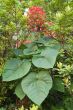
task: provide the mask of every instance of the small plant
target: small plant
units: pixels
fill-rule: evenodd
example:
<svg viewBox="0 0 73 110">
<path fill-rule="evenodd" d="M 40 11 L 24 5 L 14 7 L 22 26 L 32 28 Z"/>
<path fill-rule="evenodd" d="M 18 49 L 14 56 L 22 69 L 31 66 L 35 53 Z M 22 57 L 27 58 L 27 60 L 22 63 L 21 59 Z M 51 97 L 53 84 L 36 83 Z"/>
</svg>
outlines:
<svg viewBox="0 0 73 110">
<path fill-rule="evenodd" d="M 46 42 L 44 38 L 31 43 L 32 44 L 24 45 L 24 48 L 18 49 L 15 50 L 15 57 L 10 59 L 10 60 L 6 62 L 4 69 L 4 71 L 2 75 L 3 77 L 3 81 L 11 81 L 15 80 L 20 79 L 20 81 L 16 88 L 16 94 L 18 94 L 21 99 L 26 95 L 35 103 L 39 105 L 42 103 L 47 96 L 49 92 L 52 87 L 52 78 L 50 72 L 50 68 L 53 68 L 54 64 L 55 64 L 56 58 L 59 52 L 59 44 L 53 44 L 49 45 L 49 42 L 51 42 L 50 38 L 49 40 L 48 38 Z M 17 51 L 23 52 L 20 54 L 16 55 L 17 53 Z M 54 55 L 55 56 L 51 56 L 52 52 Z M 45 90 L 46 88 L 46 92 Z"/>
</svg>

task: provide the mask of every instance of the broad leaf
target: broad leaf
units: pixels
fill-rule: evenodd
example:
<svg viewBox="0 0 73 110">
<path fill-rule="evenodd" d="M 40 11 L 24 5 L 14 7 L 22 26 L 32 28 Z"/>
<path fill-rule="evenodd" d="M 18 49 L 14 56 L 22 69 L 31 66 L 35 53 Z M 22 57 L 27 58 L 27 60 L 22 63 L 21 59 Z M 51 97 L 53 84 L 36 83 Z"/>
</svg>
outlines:
<svg viewBox="0 0 73 110">
<path fill-rule="evenodd" d="M 54 47 L 46 47 L 46 48 L 42 50 L 41 55 L 36 57 L 37 56 L 33 56 L 32 61 L 32 62 L 36 67 L 48 69 L 49 68 L 53 68 L 54 64 L 55 64 L 56 58 L 59 52 L 59 46 L 58 48 Z"/>
<path fill-rule="evenodd" d="M 22 81 L 21 86 L 22 84 L 22 88 L 25 94 L 35 103 L 39 105 L 42 103 L 47 96 L 49 92 L 50 88 L 51 90 L 52 84 L 52 79 L 48 71 L 41 71 L 38 73 L 32 72 L 25 77 Z"/>
<path fill-rule="evenodd" d="M 48 58 L 42 57 L 38 56 L 40 57 L 36 56 L 34 56 L 32 60 L 33 64 L 37 67 L 39 68 L 43 68 L 47 69 L 50 68 L 50 62 L 46 59 Z"/>
<path fill-rule="evenodd" d="M 7 62 L 5 66 L 4 73 L 2 74 L 3 76 L 3 81 L 10 81 L 15 80 L 21 78 L 26 75 L 29 71 L 31 67 L 31 63 L 27 60 L 24 60 L 22 61 L 18 59 L 12 59 L 8 61 Z"/>
<path fill-rule="evenodd" d="M 25 94 L 22 89 L 21 84 L 22 83 L 18 84 L 15 90 L 15 94 L 20 98 L 21 101 L 25 96 Z"/>
</svg>

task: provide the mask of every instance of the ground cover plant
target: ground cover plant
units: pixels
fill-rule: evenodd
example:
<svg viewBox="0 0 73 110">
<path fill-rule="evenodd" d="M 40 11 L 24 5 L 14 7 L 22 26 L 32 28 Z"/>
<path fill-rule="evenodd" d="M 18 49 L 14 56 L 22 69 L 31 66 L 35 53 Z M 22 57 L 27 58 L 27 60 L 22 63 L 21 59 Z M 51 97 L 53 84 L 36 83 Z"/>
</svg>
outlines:
<svg viewBox="0 0 73 110">
<path fill-rule="evenodd" d="M 0 32 L 0 109 L 3 110 L 72 110 L 73 108 L 73 1 L 71 0 L 18 0 L 0 0 Z"/>
</svg>

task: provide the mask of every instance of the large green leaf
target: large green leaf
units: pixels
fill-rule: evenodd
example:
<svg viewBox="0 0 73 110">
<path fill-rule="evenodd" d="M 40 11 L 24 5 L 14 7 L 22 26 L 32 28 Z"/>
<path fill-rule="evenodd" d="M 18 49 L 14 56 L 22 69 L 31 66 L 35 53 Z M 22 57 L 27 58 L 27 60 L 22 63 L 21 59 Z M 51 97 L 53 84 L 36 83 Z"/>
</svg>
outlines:
<svg viewBox="0 0 73 110">
<path fill-rule="evenodd" d="M 49 68 L 53 68 L 54 64 L 55 64 L 56 58 L 59 52 L 59 46 L 58 48 L 54 47 L 45 47 L 47 48 L 43 49 L 40 55 L 41 56 L 33 56 L 32 61 L 32 62 L 36 67 L 48 69 Z"/>
<path fill-rule="evenodd" d="M 18 59 L 12 59 L 8 61 L 7 62 L 5 66 L 4 73 L 2 74 L 3 76 L 3 81 L 10 81 L 15 80 L 21 78 L 26 75 L 29 71 L 31 67 L 31 63 L 27 60 L 24 60 L 22 61 Z"/>
<path fill-rule="evenodd" d="M 21 84 L 22 83 L 18 84 L 15 90 L 15 94 L 20 98 L 21 101 L 25 96 L 25 94 L 22 89 Z"/>
<path fill-rule="evenodd" d="M 50 68 L 50 62 L 46 59 L 48 58 L 38 56 L 34 56 L 32 59 L 33 64 L 37 67 L 39 68 L 43 68 L 47 69 Z"/>
<path fill-rule="evenodd" d="M 38 73 L 32 72 L 25 77 L 22 81 L 21 86 L 22 84 L 22 88 L 25 94 L 35 103 L 39 105 L 42 103 L 47 96 L 49 92 L 50 88 L 51 90 L 52 84 L 52 79 L 48 71 L 41 71 Z"/>
</svg>

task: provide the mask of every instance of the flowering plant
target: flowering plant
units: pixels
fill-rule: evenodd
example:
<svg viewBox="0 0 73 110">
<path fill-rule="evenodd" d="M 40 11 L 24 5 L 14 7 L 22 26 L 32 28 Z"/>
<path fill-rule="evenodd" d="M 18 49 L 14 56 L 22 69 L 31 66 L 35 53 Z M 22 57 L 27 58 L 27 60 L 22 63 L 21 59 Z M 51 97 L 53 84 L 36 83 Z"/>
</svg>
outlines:
<svg viewBox="0 0 73 110">
<path fill-rule="evenodd" d="M 29 8 L 28 17 L 28 23 L 29 27 L 31 30 L 32 31 L 42 31 L 44 27 L 46 15 L 45 11 L 40 7 L 36 6 L 32 6 L 34 7 Z"/>
</svg>

